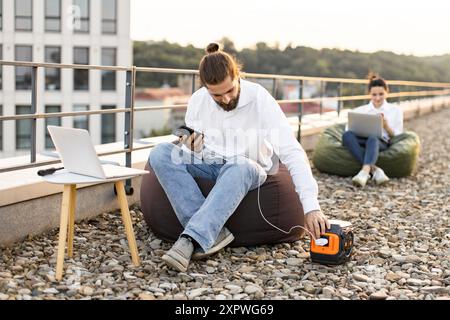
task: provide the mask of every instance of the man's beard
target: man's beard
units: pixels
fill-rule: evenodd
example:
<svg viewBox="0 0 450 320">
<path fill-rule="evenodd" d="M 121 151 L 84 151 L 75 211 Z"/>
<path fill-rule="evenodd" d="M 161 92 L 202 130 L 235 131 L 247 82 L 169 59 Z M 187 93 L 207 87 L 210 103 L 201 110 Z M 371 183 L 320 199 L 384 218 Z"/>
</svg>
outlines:
<svg viewBox="0 0 450 320">
<path fill-rule="evenodd" d="M 239 101 L 240 95 L 240 88 L 236 98 L 233 99 L 229 101 L 230 102 L 226 104 L 224 103 L 215 101 L 217 102 L 217 103 L 223 110 L 228 112 L 234 110 L 237 106 Z"/>
</svg>

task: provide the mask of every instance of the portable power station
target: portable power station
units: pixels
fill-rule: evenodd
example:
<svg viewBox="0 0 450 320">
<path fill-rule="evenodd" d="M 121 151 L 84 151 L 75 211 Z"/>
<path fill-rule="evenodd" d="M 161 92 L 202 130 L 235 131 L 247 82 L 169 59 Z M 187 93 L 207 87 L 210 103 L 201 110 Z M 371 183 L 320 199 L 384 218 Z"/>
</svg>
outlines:
<svg viewBox="0 0 450 320">
<path fill-rule="evenodd" d="M 349 260 L 352 252 L 354 237 L 351 223 L 349 222 L 338 220 L 329 220 L 331 228 L 326 230 L 324 234 L 321 235 L 322 238 L 327 240 L 327 244 L 321 246 L 315 243 L 313 239 L 311 240 L 310 251 L 310 255 L 312 262 L 323 264 L 337 265 L 342 264 Z"/>
</svg>

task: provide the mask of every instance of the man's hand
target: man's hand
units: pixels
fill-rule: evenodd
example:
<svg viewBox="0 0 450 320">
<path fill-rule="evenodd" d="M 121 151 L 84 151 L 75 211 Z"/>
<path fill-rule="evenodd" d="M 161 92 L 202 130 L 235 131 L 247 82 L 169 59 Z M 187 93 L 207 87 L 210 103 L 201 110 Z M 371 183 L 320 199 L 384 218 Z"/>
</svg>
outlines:
<svg viewBox="0 0 450 320">
<path fill-rule="evenodd" d="M 192 151 L 196 152 L 197 153 L 203 150 L 203 134 L 198 134 L 194 132 L 194 133 L 189 136 L 185 135 L 181 137 L 180 138 L 180 142 L 182 143 Z"/>
<path fill-rule="evenodd" d="M 305 225 L 308 230 L 313 234 L 315 239 L 319 238 L 321 234 L 325 233 L 325 230 L 330 228 L 330 224 L 328 221 L 327 217 L 319 210 L 315 210 L 310 212 L 305 215 Z"/>
</svg>

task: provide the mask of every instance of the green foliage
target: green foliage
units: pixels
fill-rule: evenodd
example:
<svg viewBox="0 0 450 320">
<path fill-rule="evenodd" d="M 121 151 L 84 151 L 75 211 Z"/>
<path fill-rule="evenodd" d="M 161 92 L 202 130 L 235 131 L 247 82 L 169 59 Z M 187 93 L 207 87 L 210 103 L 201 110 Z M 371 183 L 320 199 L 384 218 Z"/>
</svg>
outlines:
<svg viewBox="0 0 450 320">
<path fill-rule="evenodd" d="M 166 41 L 156 42 L 151 41 L 147 42 L 136 41 L 134 44 L 134 65 L 141 67 L 177 68 L 178 69 L 197 69 L 200 60 L 205 50 L 196 48 L 192 45 L 184 46 L 177 44 L 170 43 Z M 177 74 L 168 74 L 160 73 L 161 74 L 150 73 L 138 72 L 136 81 L 138 87 L 158 87 L 166 84 L 172 86 L 177 86 Z"/>
<path fill-rule="evenodd" d="M 236 50 L 233 42 L 229 38 L 224 38 L 220 41 L 225 50 L 236 57 L 243 65 L 243 71 L 258 73 L 328 77 L 359 78 L 365 78 L 370 71 L 376 72 L 388 80 L 400 80 L 446 82 L 450 82 L 450 54 L 441 56 L 425 57 L 417 57 L 409 55 L 399 55 L 391 52 L 381 51 L 373 53 L 364 53 L 355 51 L 332 49 L 324 49 L 318 50 L 302 46 L 294 47 L 290 45 L 283 49 L 276 45 L 272 47 L 263 42 L 259 42 L 253 48 L 245 48 L 240 51 Z M 191 45 L 185 46 L 164 41 L 160 42 L 134 42 L 134 62 L 135 66 L 174 68 L 197 69 L 200 60 L 204 53 L 204 49 L 196 48 Z M 176 75 L 138 73 L 138 86 L 160 86 L 165 84 L 176 86 Z"/>
<path fill-rule="evenodd" d="M 163 128 L 159 129 L 151 129 L 151 131 L 147 134 L 145 134 L 144 132 L 140 132 L 143 137 L 150 137 L 163 136 L 168 135 L 172 133 L 172 130 L 168 127 L 165 125 Z"/>
</svg>

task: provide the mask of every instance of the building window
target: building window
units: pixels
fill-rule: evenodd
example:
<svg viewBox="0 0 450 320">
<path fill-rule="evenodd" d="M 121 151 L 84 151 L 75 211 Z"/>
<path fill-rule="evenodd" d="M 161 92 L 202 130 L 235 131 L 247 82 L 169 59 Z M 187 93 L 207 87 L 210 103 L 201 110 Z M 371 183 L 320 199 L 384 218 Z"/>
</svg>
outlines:
<svg viewBox="0 0 450 320">
<path fill-rule="evenodd" d="M 115 142 L 115 135 L 116 129 L 115 131 L 116 121 L 116 114 L 102 114 L 101 117 L 101 143 L 103 144 L 108 143 Z M 111 105 L 103 105 L 101 110 L 111 109 L 115 109 L 115 106 Z"/>
<path fill-rule="evenodd" d="M 74 69 L 74 90 L 89 90 L 89 70 L 85 69 Z M 78 64 L 89 65 L 89 48 L 81 47 L 74 47 L 74 64 Z"/>
<path fill-rule="evenodd" d="M 45 90 L 61 90 L 61 69 L 57 68 L 45 68 Z M 45 62 L 50 63 L 61 63 L 61 47 L 47 46 L 45 48 Z"/>
<path fill-rule="evenodd" d="M 88 115 L 80 115 L 82 116 L 77 116 L 73 117 L 73 127 L 76 128 L 89 130 L 89 119 Z M 78 104 L 73 106 L 73 111 L 88 111 L 90 106 L 82 104 Z"/>
<path fill-rule="evenodd" d="M 2 73 L 3 67 L 4 66 L 0 65 L 0 91 L 2 88 Z M 0 60 L 4 59 L 3 58 L 3 48 L 1 44 L 0 45 Z"/>
<path fill-rule="evenodd" d="M 16 120 L 16 150 L 31 149 L 31 139 L 32 119 L 26 119 L 22 120 Z M 27 114 L 31 113 L 31 105 L 16 105 L 16 115 Z"/>
<path fill-rule="evenodd" d="M 61 30 L 61 0 L 45 0 L 45 31 L 56 32 L 62 31 Z"/>
<path fill-rule="evenodd" d="M 16 77 L 16 90 L 27 90 L 31 89 L 31 81 L 32 67 L 15 67 L 16 74 L 15 79 Z M 32 61 L 32 46 L 16 45 L 15 48 L 15 61 Z"/>
<path fill-rule="evenodd" d="M 89 31 L 89 14 L 90 16 L 89 7 L 89 0 L 74 0 L 73 3 L 76 9 L 76 14 L 74 31 L 77 33 L 88 33 Z"/>
<path fill-rule="evenodd" d="M 48 149 L 53 149 L 55 148 L 53 142 L 49 133 L 46 127 L 50 125 L 55 126 L 61 126 L 61 118 L 57 117 L 53 117 L 55 118 L 45 118 L 45 148 Z M 61 107 L 59 106 L 52 106 L 49 105 L 45 106 L 45 113 L 56 113 L 61 112 Z"/>
<path fill-rule="evenodd" d="M 3 121 L 0 120 L 0 150 L 3 150 Z M 0 116 L 4 115 L 3 114 L 3 108 L 1 104 L 0 106 Z"/>
<path fill-rule="evenodd" d="M 32 29 L 32 0 L 15 0 L 15 30 L 18 31 L 31 31 Z"/>
<path fill-rule="evenodd" d="M 102 33 L 105 34 L 116 34 L 117 32 L 117 0 L 102 0 Z"/>
<path fill-rule="evenodd" d="M 3 21 L 2 17 L 3 19 L 3 2 L 4 1 L 0 0 L 0 30 L 2 30 Z"/>
<path fill-rule="evenodd" d="M 116 90 L 116 71 L 102 70 L 102 90 Z M 102 48 L 102 65 L 109 66 L 115 66 L 117 61 L 116 60 L 116 49 L 114 48 Z"/>
</svg>

